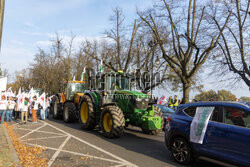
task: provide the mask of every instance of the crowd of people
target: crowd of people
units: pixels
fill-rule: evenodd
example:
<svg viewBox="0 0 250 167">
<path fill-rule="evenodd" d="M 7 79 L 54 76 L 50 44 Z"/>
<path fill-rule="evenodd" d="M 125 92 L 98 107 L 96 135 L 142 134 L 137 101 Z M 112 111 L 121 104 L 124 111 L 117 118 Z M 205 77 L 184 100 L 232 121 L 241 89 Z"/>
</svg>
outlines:
<svg viewBox="0 0 250 167">
<path fill-rule="evenodd" d="M 5 122 L 3 121 L 10 122 L 14 119 L 16 120 L 20 119 L 20 123 L 25 125 L 28 121 L 28 117 L 32 117 L 32 121 L 33 123 L 37 123 L 37 117 L 40 116 L 40 119 L 43 120 L 47 118 L 48 118 L 49 114 L 48 113 L 50 102 L 49 97 L 45 95 L 45 93 L 39 96 L 40 95 L 36 93 L 36 94 L 32 92 L 34 90 L 30 90 L 29 93 L 20 93 L 16 96 L 15 94 L 8 92 L 1 92 L 0 99 L 0 117 L 1 123 Z"/>
<path fill-rule="evenodd" d="M 164 95 L 159 99 L 156 99 L 157 104 L 164 105 L 165 105 L 174 110 L 176 110 L 181 102 L 178 98 L 177 95 L 174 95 L 174 99 L 172 96 L 169 96 L 169 98 L 165 98 L 167 97 Z"/>
</svg>

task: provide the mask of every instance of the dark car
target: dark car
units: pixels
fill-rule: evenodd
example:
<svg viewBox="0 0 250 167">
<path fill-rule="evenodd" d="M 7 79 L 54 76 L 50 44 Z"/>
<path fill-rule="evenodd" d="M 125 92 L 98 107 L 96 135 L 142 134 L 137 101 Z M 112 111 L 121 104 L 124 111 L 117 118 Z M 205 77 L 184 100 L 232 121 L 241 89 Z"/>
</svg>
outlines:
<svg viewBox="0 0 250 167">
<path fill-rule="evenodd" d="M 184 164 L 189 164 L 198 158 L 208 160 L 215 162 L 221 162 L 230 164 L 234 164 L 238 166 L 250 166 L 250 103 L 230 102 L 200 102 L 198 103 L 193 103 L 180 105 L 177 111 L 173 114 L 171 116 L 165 130 L 165 142 L 167 147 L 171 152 L 173 159 L 179 163 Z M 203 139 L 200 143 L 189 141 L 193 138 L 194 126 L 191 128 L 192 121 L 196 123 L 197 127 L 203 127 L 203 129 L 196 128 L 198 135 L 202 133 L 204 134 Z M 204 114 L 206 108 L 210 108 L 211 114 L 205 118 L 197 117 L 198 114 Z M 208 122 L 204 121 L 200 124 L 202 119 Z M 195 121 L 201 121 L 198 123 Z"/>
<path fill-rule="evenodd" d="M 164 126 L 163 130 L 165 130 L 165 126 L 167 121 L 167 117 L 168 119 L 175 111 L 170 108 L 169 107 L 165 105 L 155 104 L 154 106 L 160 109 L 163 114 L 164 120 Z"/>
</svg>

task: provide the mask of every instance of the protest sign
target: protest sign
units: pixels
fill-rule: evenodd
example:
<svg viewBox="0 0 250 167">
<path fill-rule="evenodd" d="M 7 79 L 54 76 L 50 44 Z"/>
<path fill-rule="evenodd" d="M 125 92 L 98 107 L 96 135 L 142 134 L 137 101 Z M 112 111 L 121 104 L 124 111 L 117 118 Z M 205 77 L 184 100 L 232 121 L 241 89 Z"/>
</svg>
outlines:
<svg viewBox="0 0 250 167">
<path fill-rule="evenodd" d="M 0 77 L 0 92 L 5 91 L 6 91 L 7 83 L 7 77 Z"/>
<path fill-rule="evenodd" d="M 209 120 L 214 109 L 214 107 L 198 107 L 197 106 L 196 113 L 191 124 L 190 131 L 190 141 L 194 143 L 197 143 L 202 144 L 206 131 L 208 123 Z"/>
</svg>

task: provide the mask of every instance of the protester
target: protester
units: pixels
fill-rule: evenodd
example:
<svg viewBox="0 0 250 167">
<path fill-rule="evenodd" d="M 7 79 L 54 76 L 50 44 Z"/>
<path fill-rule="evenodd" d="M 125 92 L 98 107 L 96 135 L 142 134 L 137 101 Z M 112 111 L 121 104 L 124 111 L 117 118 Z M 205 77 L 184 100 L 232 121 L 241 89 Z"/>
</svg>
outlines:
<svg viewBox="0 0 250 167">
<path fill-rule="evenodd" d="M 49 97 L 47 94 L 45 101 L 45 118 L 48 118 L 49 116 L 48 112 L 49 110 L 50 102 Z"/>
<path fill-rule="evenodd" d="M 7 97 L 7 104 L 6 117 L 6 121 L 7 121 L 11 122 L 12 120 L 12 115 L 13 109 L 14 109 L 16 105 L 15 101 L 12 100 L 12 97 Z"/>
<path fill-rule="evenodd" d="M 25 123 L 26 125 L 28 118 L 28 109 L 29 105 L 28 107 L 29 102 L 28 104 L 29 99 L 26 97 L 24 101 L 24 105 L 21 110 L 21 123 Z M 25 117 L 25 122 L 24 120 Z"/>
<path fill-rule="evenodd" d="M 172 101 L 173 103 L 172 99 L 173 101 L 172 96 L 170 96 L 168 100 L 168 107 L 172 109 L 173 109 L 173 104 Z"/>
<path fill-rule="evenodd" d="M 173 109 L 176 111 L 178 107 L 179 103 L 177 96 L 178 95 L 174 95 L 174 99 L 172 101 Z"/>
<path fill-rule="evenodd" d="M 38 108 L 40 112 L 40 119 L 43 120 L 45 119 L 45 111 L 43 107 L 44 106 L 39 103 L 38 106 Z"/>
<path fill-rule="evenodd" d="M 4 94 L 1 98 L 0 105 L 1 120 L 1 123 L 3 123 L 5 117 L 7 106 L 7 101 L 5 96 Z"/>
<path fill-rule="evenodd" d="M 17 98 L 14 99 L 16 100 L 14 100 L 17 105 L 15 106 L 14 111 L 14 118 L 16 121 L 19 117 L 19 113 L 18 108 Z"/>
<path fill-rule="evenodd" d="M 33 100 L 31 104 L 32 112 L 32 121 L 33 123 L 37 123 L 37 116 L 38 104 L 39 104 L 37 100 L 37 97 L 35 96 L 34 95 Z"/>
</svg>

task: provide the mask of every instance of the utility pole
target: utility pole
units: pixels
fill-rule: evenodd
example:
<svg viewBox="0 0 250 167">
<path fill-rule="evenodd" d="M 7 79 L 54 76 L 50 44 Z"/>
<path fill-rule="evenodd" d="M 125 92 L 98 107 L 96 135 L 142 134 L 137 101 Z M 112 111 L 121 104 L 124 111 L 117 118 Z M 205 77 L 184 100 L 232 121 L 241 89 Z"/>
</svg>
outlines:
<svg viewBox="0 0 250 167">
<path fill-rule="evenodd" d="M 0 0 L 0 52 L 1 50 L 2 38 L 3 24 L 4 16 L 4 12 L 5 0 Z"/>
</svg>

